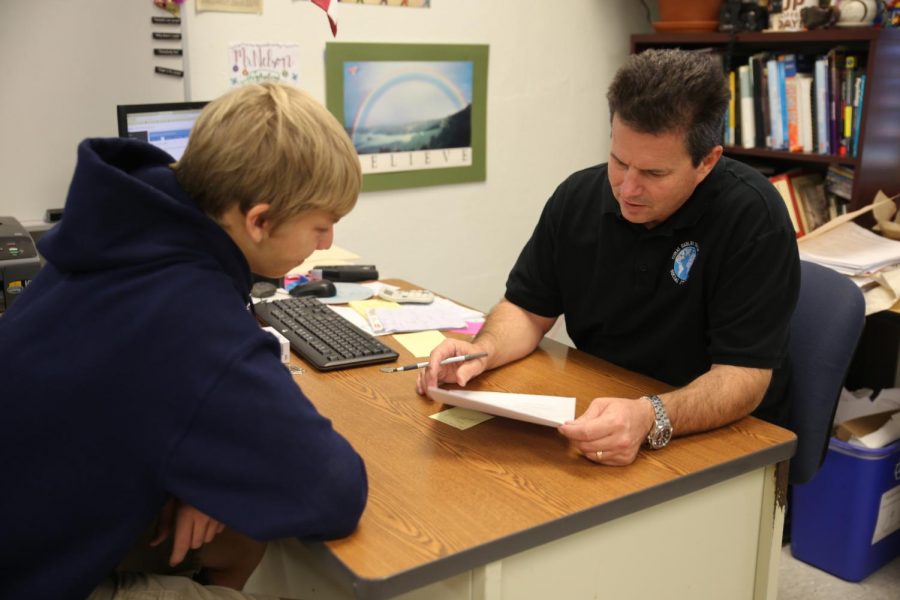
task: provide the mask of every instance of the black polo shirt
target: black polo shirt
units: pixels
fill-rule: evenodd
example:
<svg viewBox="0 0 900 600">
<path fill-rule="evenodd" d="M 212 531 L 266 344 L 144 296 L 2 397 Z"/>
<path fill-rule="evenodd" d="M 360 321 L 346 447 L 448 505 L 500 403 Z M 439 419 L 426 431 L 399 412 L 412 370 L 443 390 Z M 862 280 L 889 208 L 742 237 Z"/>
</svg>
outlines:
<svg viewBox="0 0 900 600">
<path fill-rule="evenodd" d="M 509 301 L 540 316 L 555 317 L 565 314 L 568 333 L 578 349 L 676 386 L 683 386 L 708 371 L 713 363 L 775 370 L 775 376 L 761 407 L 754 414 L 780 424 L 787 422 L 787 405 L 783 400 L 790 371 L 787 359 L 789 323 L 799 292 L 799 262 L 795 233 L 779 194 L 763 175 L 742 163 L 723 157 L 682 207 L 668 219 L 651 230 L 625 220 L 612 193 L 605 164 L 579 171 L 562 183 L 548 201 L 530 240 L 526 244 L 508 278 L 506 296 Z"/>
</svg>

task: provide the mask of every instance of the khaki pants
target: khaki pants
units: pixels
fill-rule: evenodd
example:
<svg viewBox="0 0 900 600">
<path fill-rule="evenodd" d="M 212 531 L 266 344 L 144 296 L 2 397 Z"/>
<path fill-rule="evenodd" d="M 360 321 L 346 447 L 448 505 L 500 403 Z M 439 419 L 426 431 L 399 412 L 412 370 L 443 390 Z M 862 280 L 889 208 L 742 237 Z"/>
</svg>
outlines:
<svg viewBox="0 0 900 600">
<path fill-rule="evenodd" d="M 155 533 L 155 526 L 148 529 L 135 543 L 121 562 L 116 572 L 103 581 L 89 596 L 88 600 L 275 600 L 270 596 L 248 594 L 226 587 L 211 585 L 203 585 L 192 579 L 200 573 L 200 559 L 197 551 L 189 551 L 183 562 L 173 568 L 167 564 L 172 547 L 172 537 L 156 547 L 148 545 Z"/>
<path fill-rule="evenodd" d="M 246 594 L 229 588 L 217 586 L 204 586 L 185 576 L 159 575 L 146 573 L 120 572 L 109 577 L 89 596 L 88 600 L 274 600 L 274 597 Z"/>
</svg>

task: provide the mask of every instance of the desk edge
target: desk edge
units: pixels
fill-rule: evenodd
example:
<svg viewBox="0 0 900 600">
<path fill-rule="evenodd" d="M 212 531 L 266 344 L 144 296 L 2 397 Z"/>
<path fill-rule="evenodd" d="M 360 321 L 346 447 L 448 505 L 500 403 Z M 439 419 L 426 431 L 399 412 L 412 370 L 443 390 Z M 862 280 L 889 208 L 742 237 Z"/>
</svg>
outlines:
<svg viewBox="0 0 900 600">
<path fill-rule="evenodd" d="M 356 576 L 327 549 L 323 542 L 307 543 L 310 550 L 321 560 L 328 571 L 340 581 L 350 582 L 357 598 L 369 600 L 379 600 L 392 597 L 459 574 L 472 569 L 538 546 L 691 493 L 766 466 L 789 460 L 795 451 L 796 438 L 789 440 L 728 462 L 695 472 L 638 492 L 493 541 L 380 579 L 369 579 Z"/>
</svg>

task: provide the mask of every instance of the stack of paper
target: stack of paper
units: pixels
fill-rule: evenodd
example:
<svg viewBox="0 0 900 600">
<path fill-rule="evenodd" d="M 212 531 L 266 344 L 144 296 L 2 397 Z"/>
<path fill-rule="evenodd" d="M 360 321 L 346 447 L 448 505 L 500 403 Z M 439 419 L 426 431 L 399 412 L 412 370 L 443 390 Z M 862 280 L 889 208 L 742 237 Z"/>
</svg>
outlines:
<svg viewBox="0 0 900 600">
<path fill-rule="evenodd" d="M 888 239 L 878 235 L 851 222 L 846 222 L 820 235 L 800 238 L 798 244 L 801 259 L 817 263 L 848 275 L 855 275 L 875 272 L 885 267 L 900 263 L 900 242 Z"/>
<path fill-rule="evenodd" d="M 446 404 L 475 410 L 489 414 L 506 417 L 537 424 L 556 427 L 574 419 L 576 398 L 566 397 L 481 391 L 447 390 L 433 387 L 428 389 L 427 394 L 432 400 Z"/>
<path fill-rule="evenodd" d="M 359 255 L 333 244 L 330 248 L 322 250 L 316 250 L 301 264 L 291 270 L 287 275 L 302 275 L 307 273 L 312 269 L 318 266 L 325 265 L 349 265 L 353 264 L 360 259 Z"/>
<path fill-rule="evenodd" d="M 436 297 L 431 304 L 404 304 L 394 307 L 377 307 L 369 309 L 370 317 L 374 316 L 381 324 L 383 328 L 381 333 L 386 334 L 402 332 L 411 332 L 429 330 L 442 330 L 462 328 L 466 327 L 466 321 L 483 317 L 483 313 L 462 306 L 444 298 Z"/>
</svg>

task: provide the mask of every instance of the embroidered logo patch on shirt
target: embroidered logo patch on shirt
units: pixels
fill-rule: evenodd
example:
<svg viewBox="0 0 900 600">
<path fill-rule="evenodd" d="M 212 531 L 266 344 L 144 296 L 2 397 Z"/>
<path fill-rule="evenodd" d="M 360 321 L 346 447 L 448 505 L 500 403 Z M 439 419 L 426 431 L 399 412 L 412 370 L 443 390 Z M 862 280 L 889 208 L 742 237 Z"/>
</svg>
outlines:
<svg viewBox="0 0 900 600">
<path fill-rule="evenodd" d="M 690 271 L 699 253 L 699 247 L 697 243 L 693 241 L 689 241 L 681 243 L 673 254 L 673 267 L 670 271 L 670 275 L 674 281 L 680 285 L 685 283 L 689 276 Z"/>
</svg>

